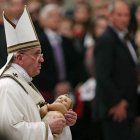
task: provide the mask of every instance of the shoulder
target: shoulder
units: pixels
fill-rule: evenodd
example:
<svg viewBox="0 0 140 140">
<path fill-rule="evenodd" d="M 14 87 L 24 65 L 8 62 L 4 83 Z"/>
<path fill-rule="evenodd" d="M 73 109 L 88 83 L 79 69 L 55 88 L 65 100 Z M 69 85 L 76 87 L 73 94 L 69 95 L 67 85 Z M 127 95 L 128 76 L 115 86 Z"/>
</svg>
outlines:
<svg viewBox="0 0 140 140">
<path fill-rule="evenodd" d="M 110 27 L 108 27 L 104 33 L 97 39 L 97 42 L 100 41 L 104 42 L 102 43 L 107 42 L 105 43 L 110 42 L 111 42 L 115 40 L 118 36 L 116 32 Z"/>
<path fill-rule="evenodd" d="M 16 84 L 16 81 L 9 77 L 2 77 L 4 78 L 0 78 L 0 86 L 1 88 L 7 86 L 5 87 L 12 86 L 14 85 L 12 84 Z"/>
<path fill-rule="evenodd" d="M 98 54 L 100 53 L 102 57 L 104 54 L 105 58 L 107 54 L 108 57 L 110 53 L 111 57 L 115 49 L 117 44 L 118 44 L 119 41 L 116 33 L 109 27 L 108 27 L 106 31 L 98 38 L 97 38 L 95 47 L 94 52 L 95 57 L 97 53 Z"/>
<path fill-rule="evenodd" d="M 104 33 L 98 38 L 97 37 L 96 44 L 96 48 L 104 47 L 106 47 L 102 49 L 112 48 L 114 45 L 118 44 L 119 40 L 117 33 L 110 27 L 108 27 Z"/>
<path fill-rule="evenodd" d="M 22 90 L 18 84 L 17 82 L 12 79 L 8 77 L 4 77 L 6 78 L 1 78 L 0 81 L 0 90 L 1 96 L 7 100 L 10 99 L 17 99 L 15 98 L 22 96 L 20 94 Z"/>
<path fill-rule="evenodd" d="M 0 80 L 0 90 L 6 90 L 8 93 L 9 91 L 11 92 L 15 91 L 13 92 L 21 90 L 22 92 L 23 89 L 17 81 L 19 80 L 14 80 L 14 77 L 13 79 L 11 75 L 11 77 L 9 76 L 7 77 L 1 77 Z"/>
</svg>

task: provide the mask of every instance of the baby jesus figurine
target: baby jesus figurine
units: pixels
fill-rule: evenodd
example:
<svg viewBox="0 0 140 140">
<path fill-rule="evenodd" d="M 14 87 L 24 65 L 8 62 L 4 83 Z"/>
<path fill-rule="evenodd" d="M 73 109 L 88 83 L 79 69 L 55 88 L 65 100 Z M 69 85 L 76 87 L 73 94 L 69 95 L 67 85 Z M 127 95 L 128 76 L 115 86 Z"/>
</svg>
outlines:
<svg viewBox="0 0 140 140">
<path fill-rule="evenodd" d="M 47 104 L 40 108 L 40 113 L 42 121 L 43 120 L 48 120 L 52 118 L 61 117 L 65 118 L 64 115 L 69 109 L 72 109 L 72 104 L 73 106 L 71 98 L 66 94 L 58 96 L 56 100 L 51 104 Z M 53 134 L 55 139 L 57 139 L 59 136 L 59 134 Z"/>
</svg>

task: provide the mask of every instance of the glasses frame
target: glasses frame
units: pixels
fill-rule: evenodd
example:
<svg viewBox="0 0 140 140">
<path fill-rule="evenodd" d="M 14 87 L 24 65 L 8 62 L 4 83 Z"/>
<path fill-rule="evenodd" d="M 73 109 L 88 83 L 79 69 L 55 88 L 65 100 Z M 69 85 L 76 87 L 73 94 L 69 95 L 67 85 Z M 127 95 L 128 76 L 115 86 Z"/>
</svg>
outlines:
<svg viewBox="0 0 140 140">
<path fill-rule="evenodd" d="M 20 54 L 25 55 L 31 56 L 36 59 L 39 60 L 41 58 L 43 58 L 43 53 L 32 53 L 24 52 L 20 52 Z"/>
</svg>

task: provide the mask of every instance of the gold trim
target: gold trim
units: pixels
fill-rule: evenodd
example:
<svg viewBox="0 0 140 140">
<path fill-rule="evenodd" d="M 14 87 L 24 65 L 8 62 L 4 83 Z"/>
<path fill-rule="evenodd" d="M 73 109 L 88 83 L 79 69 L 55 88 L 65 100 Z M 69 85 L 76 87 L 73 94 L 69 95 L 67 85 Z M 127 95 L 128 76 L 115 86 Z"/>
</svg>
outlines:
<svg viewBox="0 0 140 140">
<path fill-rule="evenodd" d="M 11 46 L 7 48 L 8 53 L 10 53 L 15 52 L 20 50 L 32 48 L 37 47 L 41 47 L 39 42 L 36 40 L 34 41 L 27 42 L 23 43 L 20 43 L 16 45 Z"/>
<path fill-rule="evenodd" d="M 13 48 L 19 45 L 29 44 L 33 43 L 37 43 L 39 41 L 37 40 L 32 40 L 34 41 L 22 42 L 24 43 L 19 43 L 15 45 L 13 45 L 7 48 Z"/>
<path fill-rule="evenodd" d="M 12 22 L 10 20 L 5 14 L 3 10 L 3 15 L 6 21 L 14 28 L 16 28 L 16 25 Z"/>
</svg>

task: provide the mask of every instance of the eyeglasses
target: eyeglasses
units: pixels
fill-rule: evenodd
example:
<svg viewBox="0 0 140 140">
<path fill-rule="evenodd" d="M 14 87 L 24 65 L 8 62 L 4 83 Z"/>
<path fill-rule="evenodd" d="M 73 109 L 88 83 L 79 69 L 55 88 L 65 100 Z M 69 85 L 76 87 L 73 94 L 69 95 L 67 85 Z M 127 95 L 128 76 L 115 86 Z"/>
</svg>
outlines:
<svg viewBox="0 0 140 140">
<path fill-rule="evenodd" d="M 33 56 L 35 59 L 40 60 L 38 59 L 43 58 L 43 53 L 38 52 L 30 54 L 31 53 L 27 53 L 23 52 L 20 54 L 28 55 L 29 56 Z"/>
</svg>

